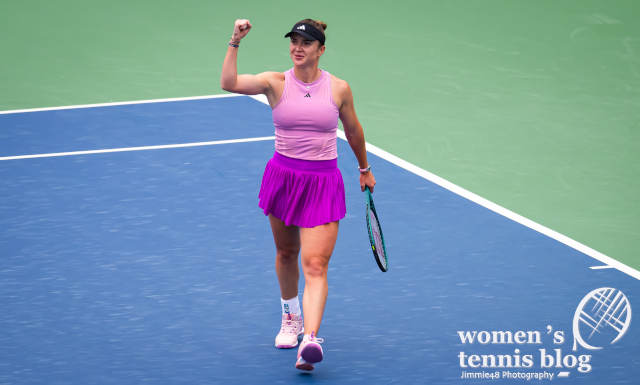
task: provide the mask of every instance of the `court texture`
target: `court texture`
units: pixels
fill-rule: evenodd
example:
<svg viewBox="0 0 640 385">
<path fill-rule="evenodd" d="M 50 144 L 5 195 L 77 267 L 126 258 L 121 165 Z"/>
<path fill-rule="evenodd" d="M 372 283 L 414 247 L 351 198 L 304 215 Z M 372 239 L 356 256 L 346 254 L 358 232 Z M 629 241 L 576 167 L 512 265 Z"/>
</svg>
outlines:
<svg viewBox="0 0 640 385">
<path fill-rule="evenodd" d="M 640 113 L 640 10 L 634 2 L 497 2 L 327 2 L 316 4 L 277 2 L 99 2 L 60 1 L 0 4 L 2 43 L 0 110 L 0 384 L 465 384 L 546 382 L 584 384 L 636 384 L 640 375 L 638 311 L 640 307 L 639 237 Z M 274 151 L 271 112 L 263 98 L 228 94 L 219 89 L 218 78 L 233 20 L 246 16 L 255 26 L 240 48 L 239 73 L 285 70 L 290 66 L 284 34 L 296 20 L 310 16 L 328 22 L 327 49 L 321 67 L 350 82 L 368 143 L 369 159 L 378 182 L 374 195 L 390 257 L 390 271 L 379 272 L 369 248 L 356 161 L 340 131 L 339 163 L 346 185 L 347 209 L 329 271 L 329 297 L 320 336 L 325 338 L 325 360 L 310 375 L 294 370 L 295 350 L 274 349 L 280 314 L 279 292 L 273 266 L 275 250 L 268 222 L 256 204 L 263 167 Z"/>
</svg>

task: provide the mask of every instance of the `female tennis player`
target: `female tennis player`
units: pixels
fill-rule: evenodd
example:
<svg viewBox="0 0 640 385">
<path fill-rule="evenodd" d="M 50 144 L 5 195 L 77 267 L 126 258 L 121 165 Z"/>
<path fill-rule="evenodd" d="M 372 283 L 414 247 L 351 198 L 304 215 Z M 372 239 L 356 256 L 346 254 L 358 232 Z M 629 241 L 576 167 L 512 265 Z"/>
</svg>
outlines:
<svg viewBox="0 0 640 385">
<path fill-rule="evenodd" d="M 248 95 L 265 94 L 271 107 L 275 131 L 275 153 L 266 165 L 259 194 L 259 205 L 270 221 L 276 248 L 276 270 L 281 292 L 282 317 L 281 328 L 275 340 L 276 348 L 292 348 L 298 346 L 298 339 L 302 335 L 296 362 L 296 368 L 309 371 L 323 359 L 322 339 L 317 337 L 324 311 L 328 291 L 327 276 L 328 264 L 336 244 L 339 222 L 346 214 L 345 194 L 342 176 L 337 166 L 337 136 L 338 118 L 342 121 L 346 136 L 359 164 L 360 174 L 359 181 L 362 191 L 367 186 L 373 191 L 375 179 L 368 164 L 363 131 L 355 113 L 353 97 L 348 83 L 319 68 L 319 61 L 325 50 L 325 23 L 307 19 L 297 22 L 285 36 L 290 38 L 289 53 L 294 67 L 284 72 L 265 72 L 255 75 L 237 75 L 237 56 L 240 43 L 253 27 L 248 19 L 236 20 L 222 68 L 221 87 L 227 91 Z M 304 320 L 298 298 L 298 257 L 300 253 L 305 282 L 303 300 Z"/>
</svg>

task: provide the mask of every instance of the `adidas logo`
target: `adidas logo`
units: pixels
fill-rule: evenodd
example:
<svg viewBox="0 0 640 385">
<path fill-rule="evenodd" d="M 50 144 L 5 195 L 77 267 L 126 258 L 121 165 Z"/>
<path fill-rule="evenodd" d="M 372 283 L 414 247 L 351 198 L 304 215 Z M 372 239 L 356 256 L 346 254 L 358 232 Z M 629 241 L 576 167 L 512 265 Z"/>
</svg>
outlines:
<svg viewBox="0 0 640 385">
<path fill-rule="evenodd" d="M 298 30 L 305 30 L 305 25 L 299 25 L 301 26 L 297 27 Z"/>
<path fill-rule="evenodd" d="M 303 97 L 308 98 L 310 98 L 312 96 L 308 93 Z"/>
</svg>

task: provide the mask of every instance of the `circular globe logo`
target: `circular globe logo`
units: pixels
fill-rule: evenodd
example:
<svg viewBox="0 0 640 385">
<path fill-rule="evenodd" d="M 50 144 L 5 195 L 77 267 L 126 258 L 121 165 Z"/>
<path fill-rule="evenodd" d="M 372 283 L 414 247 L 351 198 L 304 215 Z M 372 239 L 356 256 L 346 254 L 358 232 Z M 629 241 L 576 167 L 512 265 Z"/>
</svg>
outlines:
<svg viewBox="0 0 640 385">
<path fill-rule="evenodd" d="M 584 297 L 579 304 L 574 315 L 573 322 L 573 334 L 574 338 L 573 351 L 577 351 L 577 344 L 587 349 L 592 350 L 600 349 L 605 346 L 617 342 L 627 331 L 631 322 L 631 307 L 626 296 L 618 289 L 605 287 L 593 290 Z"/>
</svg>

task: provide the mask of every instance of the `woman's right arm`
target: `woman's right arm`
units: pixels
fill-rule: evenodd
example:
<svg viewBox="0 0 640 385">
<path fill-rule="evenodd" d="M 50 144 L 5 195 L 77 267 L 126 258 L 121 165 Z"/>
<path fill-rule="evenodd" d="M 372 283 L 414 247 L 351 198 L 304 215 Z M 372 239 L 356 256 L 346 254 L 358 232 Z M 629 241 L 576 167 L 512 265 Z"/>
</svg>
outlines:
<svg viewBox="0 0 640 385">
<path fill-rule="evenodd" d="M 270 87 L 269 73 L 263 73 L 256 75 L 237 75 L 237 56 L 239 48 L 229 45 L 223 64 L 220 82 L 222 88 L 226 91 L 243 94 L 251 95 L 268 93 L 267 92 Z M 234 29 L 230 44 L 239 45 L 242 38 L 247 35 L 252 26 L 248 20 L 244 19 L 240 19 L 235 21 Z"/>
</svg>

